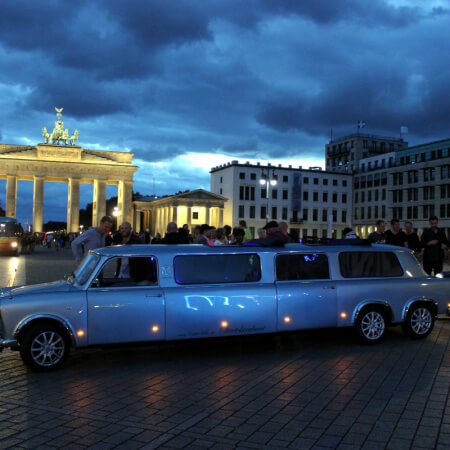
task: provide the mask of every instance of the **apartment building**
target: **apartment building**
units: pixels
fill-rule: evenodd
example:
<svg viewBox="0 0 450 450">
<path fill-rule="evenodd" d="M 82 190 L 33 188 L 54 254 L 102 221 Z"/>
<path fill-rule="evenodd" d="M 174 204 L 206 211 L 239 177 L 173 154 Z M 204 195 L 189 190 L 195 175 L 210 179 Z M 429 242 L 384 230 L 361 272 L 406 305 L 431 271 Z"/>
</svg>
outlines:
<svg viewBox="0 0 450 450">
<path fill-rule="evenodd" d="M 235 160 L 227 164 L 211 168 L 211 191 L 229 199 L 224 205 L 224 223 L 234 227 L 240 219 L 246 220 L 248 226 L 256 236 L 256 228 L 263 227 L 269 220 L 286 221 L 291 231 L 298 233 L 299 237 L 310 236 L 325 237 L 331 232 L 333 236 L 341 237 L 343 228 L 350 226 L 352 214 L 352 174 L 323 171 L 319 166 L 307 169 L 281 166 L 244 163 Z"/>
</svg>

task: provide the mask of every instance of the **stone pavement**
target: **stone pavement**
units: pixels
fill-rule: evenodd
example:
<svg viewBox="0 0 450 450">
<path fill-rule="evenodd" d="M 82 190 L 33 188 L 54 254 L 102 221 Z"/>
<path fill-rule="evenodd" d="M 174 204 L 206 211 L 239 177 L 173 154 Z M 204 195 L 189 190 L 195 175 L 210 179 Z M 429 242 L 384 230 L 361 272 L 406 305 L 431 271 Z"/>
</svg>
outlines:
<svg viewBox="0 0 450 450">
<path fill-rule="evenodd" d="M 0 354 L 0 448 L 124 448 L 184 448 L 245 449 L 362 448 L 373 449 L 434 448 L 449 449 L 450 442 L 450 319 L 437 320 L 433 333 L 425 340 L 414 341 L 404 336 L 399 327 L 390 329 L 384 342 L 375 346 L 363 346 L 356 343 L 350 330 L 317 330 L 288 335 L 239 338 L 162 344 L 153 346 L 73 351 L 62 370 L 46 374 L 28 372 L 17 353 L 6 350 Z M 58 271 L 72 263 L 66 252 L 56 256 L 44 253 L 45 260 L 60 258 Z M 30 271 L 38 270 L 40 256 L 36 254 L 22 265 Z M 41 277 L 46 278 L 41 265 Z"/>
</svg>

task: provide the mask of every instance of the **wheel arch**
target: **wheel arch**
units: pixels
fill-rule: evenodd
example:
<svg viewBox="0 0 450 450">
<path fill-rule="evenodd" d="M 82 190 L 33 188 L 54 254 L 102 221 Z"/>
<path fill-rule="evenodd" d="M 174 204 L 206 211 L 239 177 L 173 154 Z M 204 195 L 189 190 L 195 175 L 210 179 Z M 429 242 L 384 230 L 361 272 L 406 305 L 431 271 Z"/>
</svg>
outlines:
<svg viewBox="0 0 450 450">
<path fill-rule="evenodd" d="M 370 306 L 374 306 L 380 309 L 384 312 L 384 316 L 388 325 L 392 323 L 393 317 L 393 313 L 392 309 L 390 305 L 387 301 L 377 300 L 365 300 L 357 305 L 357 306 L 354 310 L 352 318 L 352 325 L 355 325 L 359 315 L 363 310 Z"/>
<path fill-rule="evenodd" d="M 24 332 L 32 326 L 43 323 L 50 323 L 57 326 L 62 328 L 66 332 L 68 337 L 69 337 L 71 346 L 75 347 L 76 343 L 74 331 L 68 321 L 61 317 L 56 315 L 48 314 L 39 314 L 30 316 L 22 320 L 17 326 L 14 332 L 14 337 L 19 341 Z"/>
<path fill-rule="evenodd" d="M 426 297 L 415 297 L 411 299 L 405 304 L 405 305 L 402 311 L 402 321 L 406 321 L 405 320 L 409 312 L 412 307 L 420 304 L 431 307 L 432 313 L 436 316 L 438 312 L 438 302 L 433 299 Z"/>
</svg>

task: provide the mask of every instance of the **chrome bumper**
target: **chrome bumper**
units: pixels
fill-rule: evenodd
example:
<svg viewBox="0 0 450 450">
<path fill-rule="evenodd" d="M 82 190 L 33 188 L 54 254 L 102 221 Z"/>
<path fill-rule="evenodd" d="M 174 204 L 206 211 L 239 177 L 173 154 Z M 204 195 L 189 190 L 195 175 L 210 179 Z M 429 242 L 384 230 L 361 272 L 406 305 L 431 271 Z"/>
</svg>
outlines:
<svg viewBox="0 0 450 450">
<path fill-rule="evenodd" d="M 18 345 L 18 341 L 15 339 L 11 339 L 13 340 L 0 340 L 0 353 L 4 348 L 13 347 L 14 347 Z"/>
</svg>

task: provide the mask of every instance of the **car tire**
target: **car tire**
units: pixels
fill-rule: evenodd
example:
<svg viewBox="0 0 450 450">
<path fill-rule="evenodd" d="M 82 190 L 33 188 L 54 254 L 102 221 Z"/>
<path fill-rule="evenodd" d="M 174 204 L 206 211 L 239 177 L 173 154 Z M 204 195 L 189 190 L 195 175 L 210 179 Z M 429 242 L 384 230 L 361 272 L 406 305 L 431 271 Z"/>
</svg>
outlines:
<svg viewBox="0 0 450 450">
<path fill-rule="evenodd" d="M 380 308 L 374 307 L 366 307 L 358 314 L 355 326 L 356 332 L 360 341 L 365 344 L 375 344 L 383 340 L 386 334 L 387 324 L 385 314 Z"/>
<path fill-rule="evenodd" d="M 434 327 L 434 315 L 432 309 L 428 305 L 422 304 L 418 304 L 411 307 L 402 325 L 403 330 L 406 334 L 414 339 L 419 339 L 427 337 L 432 331 Z"/>
<path fill-rule="evenodd" d="M 50 371 L 59 368 L 64 362 L 68 355 L 70 347 L 69 340 L 66 331 L 62 328 L 50 323 L 43 323 L 34 325 L 24 331 L 24 335 L 20 340 L 20 352 L 23 362 L 31 369 L 35 371 Z"/>
</svg>

